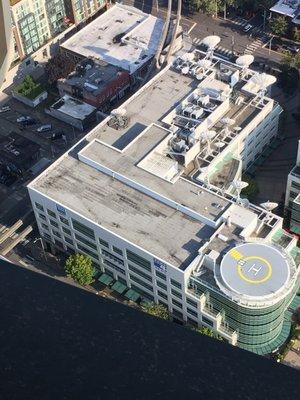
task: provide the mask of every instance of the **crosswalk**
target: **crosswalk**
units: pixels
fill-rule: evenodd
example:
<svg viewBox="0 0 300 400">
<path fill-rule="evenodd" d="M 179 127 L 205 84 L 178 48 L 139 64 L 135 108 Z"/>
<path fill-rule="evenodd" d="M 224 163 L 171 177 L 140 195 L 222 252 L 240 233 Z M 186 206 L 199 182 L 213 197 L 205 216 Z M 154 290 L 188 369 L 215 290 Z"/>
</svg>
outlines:
<svg viewBox="0 0 300 400">
<path fill-rule="evenodd" d="M 221 46 L 216 46 L 214 53 L 220 53 L 228 57 L 230 57 L 232 54 L 231 50 L 225 48 Z M 202 41 L 202 39 L 197 38 L 193 38 L 193 44 L 197 46 L 200 46 Z"/>
<path fill-rule="evenodd" d="M 267 35 L 265 35 L 263 36 L 258 38 L 251 43 L 247 45 L 247 46 L 244 51 L 244 54 L 251 54 L 255 52 L 258 48 L 261 48 L 267 43 L 269 39 Z"/>
</svg>

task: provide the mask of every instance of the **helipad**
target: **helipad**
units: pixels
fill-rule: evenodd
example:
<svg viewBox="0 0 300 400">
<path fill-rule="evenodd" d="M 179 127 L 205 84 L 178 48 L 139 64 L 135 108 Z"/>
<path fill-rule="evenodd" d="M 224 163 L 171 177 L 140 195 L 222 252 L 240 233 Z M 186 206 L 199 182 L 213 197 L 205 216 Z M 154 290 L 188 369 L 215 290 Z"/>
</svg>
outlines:
<svg viewBox="0 0 300 400">
<path fill-rule="evenodd" d="M 253 297 L 261 297 L 274 294 L 279 291 L 288 281 L 290 277 L 290 267 L 287 260 L 275 247 L 262 244 L 248 243 L 236 247 L 230 250 L 225 256 L 222 261 L 220 271 L 223 281 L 230 290 L 238 294 Z"/>
</svg>

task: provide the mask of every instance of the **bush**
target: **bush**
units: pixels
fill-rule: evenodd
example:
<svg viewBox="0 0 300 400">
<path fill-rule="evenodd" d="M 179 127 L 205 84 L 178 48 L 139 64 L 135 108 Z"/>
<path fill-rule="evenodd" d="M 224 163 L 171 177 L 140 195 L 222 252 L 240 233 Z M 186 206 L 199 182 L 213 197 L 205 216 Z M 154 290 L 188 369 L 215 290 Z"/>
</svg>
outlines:
<svg viewBox="0 0 300 400">
<path fill-rule="evenodd" d="M 158 317 L 162 319 L 168 320 L 170 319 L 170 315 L 168 309 L 164 306 L 161 304 L 157 304 L 153 302 L 149 303 L 147 303 L 142 306 L 142 310 L 147 313 L 154 316 Z"/>
<path fill-rule="evenodd" d="M 36 82 L 31 75 L 27 75 L 24 79 L 22 83 L 15 88 L 15 92 L 16 92 L 25 97 L 32 100 L 39 96 L 44 90 L 44 89 L 41 84 Z"/>
<path fill-rule="evenodd" d="M 83 286 L 89 285 L 94 282 L 93 276 L 95 271 L 92 265 L 92 261 L 90 257 L 86 255 L 78 254 L 74 254 L 69 257 L 66 261 L 65 267 L 65 271 L 68 277 L 70 277 L 76 282 Z"/>
</svg>

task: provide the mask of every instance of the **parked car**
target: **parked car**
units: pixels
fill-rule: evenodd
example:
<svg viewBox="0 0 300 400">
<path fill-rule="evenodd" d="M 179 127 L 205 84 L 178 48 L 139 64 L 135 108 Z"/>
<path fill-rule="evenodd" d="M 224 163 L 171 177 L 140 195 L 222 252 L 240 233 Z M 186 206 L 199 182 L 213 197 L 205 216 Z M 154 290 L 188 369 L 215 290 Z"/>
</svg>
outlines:
<svg viewBox="0 0 300 400">
<path fill-rule="evenodd" d="M 284 51 L 288 51 L 292 53 L 293 54 L 297 54 L 299 51 L 299 47 L 298 47 L 295 45 L 282 45 L 282 50 Z"/>
<path fill-rule="evenodd" d="M 31 125 L 36 124 L 36 120 L 33 118 L 29 116 L 22 116 L 17 119 L 17 122 L 22 124 L 25 125 Z"/>
<path fill-rule="evenodd" d="M 52 140 L 53 141 L 61 139 L 65 139 L 65 136 L 63 132 L 55 132 L 51 135 L 50 140 Z"/>
<path fill-rule="evenodd" d="M 41 133 L 49 131 L 53 130 L 52 129 L 52 125 L 50 124 L 44 124 L 46 125 L 41 125 L 38 129 L 37 127 L 37 132 Z"/>
<path fill-rule="evenodd" d="M 252 31 L 253 25 L 249 24 L 248 24 L 244 26 L 243 31 L 244 32 L 246 33 L 250 31 L 251 29 Z"/>
<path fill-rule="evenodd" d="M 0 108 L 0 113 L 3 113 L 11 110 L 9 106 L 4 106 Z"/>
</svg>

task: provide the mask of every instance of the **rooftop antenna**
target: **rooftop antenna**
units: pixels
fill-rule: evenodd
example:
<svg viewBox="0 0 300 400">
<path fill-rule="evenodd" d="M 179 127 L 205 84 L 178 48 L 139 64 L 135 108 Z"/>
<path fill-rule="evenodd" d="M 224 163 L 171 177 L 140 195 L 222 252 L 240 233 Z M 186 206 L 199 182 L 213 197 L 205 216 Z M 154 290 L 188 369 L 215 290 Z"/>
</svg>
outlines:
<svg viewBox="0 0 300 400">
<path fill-rule="evenodd" d="M 214 137 L 216 134 L 216 132 L 212 130 L 208 130 L 201 133 L 201 137 L 202 141 L 206 142 L 207 144 L 206 156 L 207 155 L 209 155 L 211 150 L 211 141 Z"/>
<path fill-rule="evenodd" d="M 230 127 L 234 125 L 235 124 L 235 120 L 227 117 L 223 118 L 219 121 L 225 126 L 225 135 L 227 136 L 230 132 Z"/>
<path fill-rule="evenodd" d="M 247 55 L 243 55 L 237 58 L 235 63 L 242 68 L 241 78 L 242 77 L 243 78 L 248 75 L 249 70 L 249 66 L 253 63 L 254 59 L 254 56 L 246 54 Z"/>
<path fill-rule="evenodd" d="M 237 201 L 237 203 L 241 201 L 241 197 L 240 196 L 242 190 L 248 186 L 248 183 L 244 181 L 240 180 L 236 180 L 232 182 L 232 184 L 237 194 L 236 203 Z"/>
<path fill-rule="evenodd" d="M 219 36 L 213 35 L 212 36 L 208 36 L 202 40 L 202 44 L 207 47 L 207 51 L 206 54 L 205 59 L 211 60 L 213 57 L 214 50 L 221 40 Z"/>
<path fill-rule="evenodd" d="M 251 81 L 255 84 L 258 85 L 259 89 L 258 95 L 260 99 L 260 103 L 262 102 L 267 92 L 267 88 L 276 82 L 277 78 L 274 76 L 269 74 L 263 73 L 259 74 L 258 74 L 252 77 Z"/>
</svg>

